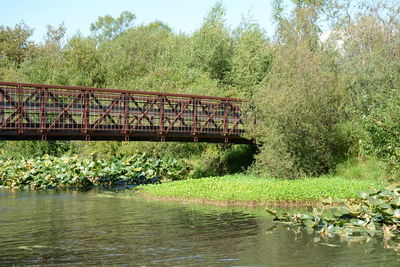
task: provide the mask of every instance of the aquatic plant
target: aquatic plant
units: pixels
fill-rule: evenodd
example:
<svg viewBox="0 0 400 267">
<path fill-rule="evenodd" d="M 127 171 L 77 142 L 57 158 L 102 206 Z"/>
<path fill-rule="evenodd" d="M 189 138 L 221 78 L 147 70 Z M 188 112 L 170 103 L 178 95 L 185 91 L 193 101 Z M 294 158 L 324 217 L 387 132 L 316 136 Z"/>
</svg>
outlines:
<svg viewBox="0 0 400 267">
<path fill-rule="evenodd" d="M 190 179 L 157 185 L 140 186 L 142 194 L 152 198 L 172 198 L 189 200 L 212 201 L 227 203 L 234 203 L 248 205 L 283 205 L 290 206 L 319 205 L 322 199 L 330 197 L 336 202 L 349 198 L 356 197 L 359 192 L 366 190 L 372 187 L 380 188 L 383 183 L 372 180 L 354 180 L 341 177 L 335 177 L 329 176 L 314 178 L 307 178 L 291 180 L 283 179 L 276 179 L 268 177 L 257 177 L 246 174 L 238 174 L 219 177 L 211 177 L 199 179 Z"/>
<path fill-rule="evenodd" d="M 269 209 L 266 211 L 273 215 L 275 221 L 301 226 L 318 233 L 325 237 L 331 237 L 339 235 L 340 237 L 353 236 L 357 236 L 366 237 L 376 235 L 381 235 L 387 241 L 400 234 L 400 185 L 392 185 L 381 189 L 374 189 L 361 193 L 358 198 L 347 200 L 344 205 L 332 210 L 326 211 L 325 207 L 318 211 L 315 207 L 312 214 L 306 214 L 298 213 L 291 215 L 286 212 L 279 212 Z M 327 200 L 325 204 L 330 205 L 332 200 Z"/>
<path fill-rule="evenodd" d="M 92 157 L 86 158 L 80 158 L 76 156 L 67 156 L 57 157 L 45 155 L 46 156 L 26 159 L 24 158 L 0 158 L 0 185 L 16 188 L 46 189 L 49 188 L 89 188 L 95 186 L 110 187 L 141 184 L 156 183 L 162 180 L 174 180 L 186 178 L 188 172 L 188 168 L 184 162 L 169 158 L 164 158 L 160 159 L 149 157 L 145 154 L 126 157 L 111 157 L 107 159 L 97 159 Z"/>
</svg>

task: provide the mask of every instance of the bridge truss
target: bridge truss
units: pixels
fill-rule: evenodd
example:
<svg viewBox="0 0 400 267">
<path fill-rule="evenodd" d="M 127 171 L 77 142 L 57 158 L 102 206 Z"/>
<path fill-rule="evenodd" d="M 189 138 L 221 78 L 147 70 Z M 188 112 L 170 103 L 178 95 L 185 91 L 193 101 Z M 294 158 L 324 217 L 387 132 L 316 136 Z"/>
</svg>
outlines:
<svg viewBox="0 0 400 267">
<path fill-rule="evenodd" d="M 251 143 L 248 139 L 244 138 L 244 121 L 243 101 L 239 99 L 190 95 L 94 88 L 4 82 L 0 82 L 0 139 L 5 140 L 88 140 L 165 141 L 228 143 Z"/>
</svg>

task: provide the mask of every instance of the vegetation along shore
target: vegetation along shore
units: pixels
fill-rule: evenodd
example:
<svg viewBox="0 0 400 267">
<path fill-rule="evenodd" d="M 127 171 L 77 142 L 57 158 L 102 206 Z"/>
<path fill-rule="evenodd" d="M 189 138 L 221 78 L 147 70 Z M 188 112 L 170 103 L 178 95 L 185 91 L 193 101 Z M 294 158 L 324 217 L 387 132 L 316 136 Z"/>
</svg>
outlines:
<svg viewBox="0 0 400 267">
<path fill-rule="evenodd" d="M 381 1 L 368 3 L 359 1 L 286 1 L 274 0 L 273 4 L 274 32 L 268 32 L 265 27 L 246 15 L 239 25 L 231 26 L 226 23 L 226 11 L 222 2 L 218 1 L 205 16 L 202 24 L 192 33 L 178 33 L 162 22 L 136 23 L 140 15 L 125 11 L 116 17 L 102 16 L 92 23 L 90 35 L 68 34 L 64 24 L 48 26 L 48 31 L 42 42 L 31 41 L 33 29 L 22 22 L 14 26 L 0 26 L 0 80 L 31 83 L 52 84 L 217 96 L 242 98 L 246 103 L 252 103 L 257 116 L 257 124 L 246 125 L 246 137 L 255 140 L 255 145 L 244 145 L 192 143 L 34 141 L 0 141 L 0 186 L 35 189 L 66 188 L 119 187 L 173 181 L 168 184 L 141 186 L 141 195 L 157 198 L 194 199 L 213 201 L 257 203 L 305 202 L 316 203 L 327 197 L 335 199 L 350 198 L 369 187 L 380 187 L 383 183 L 399 181 L 400 173 L 400 56 L 398 45 L 400 41 L 399 10 L 397 6 Z"/>
<path fill-rule="evenodd" d="M 288 180 L 257 177 L 249 175 L 239 174 L 220 177 L 212 177 L 200 179 L 194 179 L 156 185 L 151 185 L 141 186 L 138 188 L 140 196 L 150 199 L 200 203 L 222 205 L 259 206 L 273 205 L 278 206 L 321 206 L 326 199 L 331 199 L 330 201 L 334 203 L 338 203 L 344 199 L 353 198 L 357 197 L 360 192 L 382 186 L 382 183 L 375 180 L 360 180 L 348 179 L 340 177 L 329 177 L 307 178 L 292 180 Z"/>
</svg>

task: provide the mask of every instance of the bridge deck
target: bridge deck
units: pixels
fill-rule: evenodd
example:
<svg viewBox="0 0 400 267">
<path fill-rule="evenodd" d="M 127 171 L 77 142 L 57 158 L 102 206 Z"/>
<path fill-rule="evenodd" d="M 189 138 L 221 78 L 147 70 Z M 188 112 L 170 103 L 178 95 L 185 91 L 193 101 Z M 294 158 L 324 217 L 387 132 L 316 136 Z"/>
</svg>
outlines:
<svg viewBox="0 0 400 267">
<path fill-rule="evenodd" d="M 250 143 L 250 140 L 243 137 L 244 131 L 243 118 L 244 120 L 243 103 L 241 99 L 137 91 L 48 85 L 5 82 L 0 82 L 0 139 L 5 140 L 115 140 L 148 141 L 167 141 L 229 143 Z"/>
</svg>

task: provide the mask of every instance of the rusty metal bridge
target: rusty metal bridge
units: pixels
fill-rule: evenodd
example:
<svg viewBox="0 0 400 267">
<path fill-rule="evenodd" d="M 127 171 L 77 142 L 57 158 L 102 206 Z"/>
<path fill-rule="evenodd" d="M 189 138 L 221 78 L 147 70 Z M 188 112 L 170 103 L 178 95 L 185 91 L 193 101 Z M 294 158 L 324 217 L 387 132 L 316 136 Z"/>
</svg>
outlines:
<svg viewBox="0 0 400 267">
<path fill-rule="evenodd" d="M 250 143 L 251 141 L 243 137 L 244 129 L 243 121 L 245 116 L 244 103 L 241 99 L 191 95 L 94 88 L 7 82 L 0 82 L 0 140 L 111 140 L 134 141 L 169 141 L 192 142 L 229 143 Z"/>
</svg>

